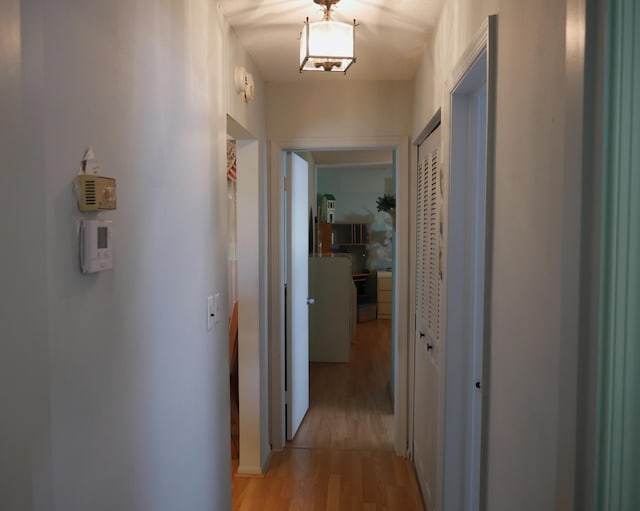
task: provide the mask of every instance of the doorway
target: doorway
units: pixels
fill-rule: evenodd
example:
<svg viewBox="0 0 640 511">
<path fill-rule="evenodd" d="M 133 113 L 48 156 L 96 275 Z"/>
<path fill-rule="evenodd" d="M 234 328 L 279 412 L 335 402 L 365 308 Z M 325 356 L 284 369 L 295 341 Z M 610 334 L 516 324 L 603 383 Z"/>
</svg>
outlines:
<svg viewBox="0 0 640 511">
<path fill-rule="evenodd" d="M 268 409 L 268 362 L 264 353 L 267 342 L 266 319 L 267 288 L 266 281 L 266 263 L 260 255 L 265 253 L 266 239 L 266 177 L 259 173 L 260 150 L 258 139 L 231 117 L 227 116 L 227 135 L 235 140 L 237 180 L 235 185 L 236 203 L 235 277 L 237 281 L 237 306 L 238 411 L 239 459 L 237 469 L 238 474 L 263 474 L 266 467 L 269 450 L 267 421 L 262 419 Z M 221 219 L 226 218 L 227 204 L 219 204 L 216 211 Z M 233 302 L 228 306 L 229 320 L 233 319 Z"/>
<path fill-rule="evenodd" d="M 391 201 L 395 196 L 392 151 L 352 150 L 328 151 L 315 150 L 301 155 L 308 164 L 309 186 L 309 203 L 301 206 L 299 217 L 303 218 L 307 205 L 309 238 L 317 241 L 309 245 L 309 296 L 313 302 L 309 307 L 309 410 L 294 439 L 287 431 L 288 447 L 306 448 L 331 447 L 350 449 L 364 447 L 377 450 L 393 450 L 393 410 L 390 381 L 391 369 L 391 277 L 393 262 L 393 216 L 377 205 L 385 197 Z M 287 186 L 287 207 L 291 208 L 296 199 L 288 193 L 293 187 Z M 290 324 L 300 318 L 287 318 Z M 285 229 L 292 238 L 293 229 Z"/>
<path fill-rule="evenodd" d="M 480 483 L 481 417 L 484 379 L 483 370 L 485 304 L 487 188 L 487 54 L 485 49 L 470 67 L 451 94 L 451 158 L 448 223 L 446 325 L 447 344 L 444 365 L 446 396 L 444 447 L 444 501 L 447 509 L 459 509 L 467 511 L 478 511 L 480 504 Z"/>
<path fill-rule="evenodd" d="M 230 313 L 229 318 L 229 368 L 230 376 L 231 458 L 233 463 L 239 461 L 239 423 L 238 338 L 238 289 L 237 268 L 238 264 L 237 255 L 237 144 L 235 139 L 228 137 L 226 142 L 227 186 L 228 250 L 227 260 L 228 300 Z"/>
<path fill-rule="evenodd" d="M 284 335 L 286 322 L 284 315 L 284 280 L 283 249 L 286 232 L 286 227 L 283 222 L 284 214 L 283 198 L 284 182 L 284 155 L 288 152 L 299 152 L 319 150 L 376 149 L 393 151 L 397 160 L 397 167 L 404 166 L 404 172 L 396 172 L 396 185 L 398 200 L 404 200 L 403 205 L 396 212 L 399 228 L 396 233 L 397 239 L 394 258 L 400 254 L 403 261 L 407 256 L 408 240 L 406 222 L 408 215 L 408 150 L 407 140 L 397 138 L 372 139 L 363 145 L 361 140 L 356 141 L 344 140 L 320 140 L 285 143 L 271 143 L 271 162 L 270 203 L 277 206 L 271 209 L 272 213 L 270 224 L 270 326 L 272 343 L 270 348 L 271 404 L 271 440 L 273 449 L 280 450 L 285 446 L 285 385 Z M 400 454 L 405 454 L 407 447 L 406 425 L 407 385 L 399 375 L 406 376 L 407 365 L 407 343 L 395 343 L 394 399 L 396 403 L 393 431 L 393 449 Z M 394 315 L 400 309 L 406 313 L 408 297 L 404 290 L 409 286 L 396 284 L 393 289 L 394 303 Z M 392 339 L 406 339 L 407 322 L 399 321 L 393 326 Z M 406 264 L 398 269 L 397 282 L 408 283 L 408 269 Z"/>
<path fill-rule="evenodd" d="M 495 109 L 495 59 L 497 16 L 490 16 L 461 62 L 449 88 L 451 101 L 450 121 L 451 125 L 448 224 L 446 314 L 445 326 L 447 339 L 444 357 L 444 382 L 446 393 L 444 424 L 443 509 L 480 510 L 484 485 L 481 479 L 484 451 L 484 416 L 488 408 L 487 393 L 489 376 L 488 357 L 490 330 L 490 294 L 492 223 L 494 121 Z"/>
</svg>

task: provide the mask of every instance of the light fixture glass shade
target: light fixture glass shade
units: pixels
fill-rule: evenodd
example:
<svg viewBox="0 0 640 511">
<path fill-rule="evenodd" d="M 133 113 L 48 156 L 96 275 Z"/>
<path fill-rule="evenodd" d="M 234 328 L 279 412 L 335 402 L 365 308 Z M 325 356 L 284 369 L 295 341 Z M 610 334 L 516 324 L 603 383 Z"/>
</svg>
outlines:
<svg viewBox="0 0 640 511">
<path fill-rule="evenodd" d="M 300 71 L 322 71 L 345 72 L 355 60 L 355 20 L 353 24 L 329 20 L 310 23 L 307 19 L 302 32 L 300 42 Z"/>
</svg>

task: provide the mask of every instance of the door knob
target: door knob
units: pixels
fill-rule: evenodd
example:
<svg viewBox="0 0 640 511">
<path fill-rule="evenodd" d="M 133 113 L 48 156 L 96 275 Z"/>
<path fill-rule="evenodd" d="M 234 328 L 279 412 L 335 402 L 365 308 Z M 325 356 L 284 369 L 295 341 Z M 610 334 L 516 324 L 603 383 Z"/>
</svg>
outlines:
<svg viewBox="0 0 640 511">
<path fill-rule="evenodd" d="M 425 337 L 425 333 L 423 332 L 419 332 L 419 336 L 420 338 L 424 338 Z"/>
<path fill-rule="evenodd" d="M 433 345 L 428 343 L 426 346 L 427 351 L 432 351 L 433 349 Z"/>
<path fill-rule="evenodd" d="M 313 298 L 307 298 L 306 303 L 309 305 L 313 305 L 315 303 L 315 299 Z"/>
</svg>

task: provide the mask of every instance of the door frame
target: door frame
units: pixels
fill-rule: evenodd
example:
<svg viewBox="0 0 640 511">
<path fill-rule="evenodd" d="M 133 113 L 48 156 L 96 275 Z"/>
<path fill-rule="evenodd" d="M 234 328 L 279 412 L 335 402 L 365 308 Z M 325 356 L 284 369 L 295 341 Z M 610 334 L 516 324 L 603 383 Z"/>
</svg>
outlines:
<svg viewBox="0 0 640 511">
<path fill-rule="evenodd" d="M 479 510 L 480 449 L 483 374 L 482 367 L 485 338 L 484 331 L 486 278 L 485 258 L 487 251 L 486 239 L 487 181 L 486 151 L 487 147 L 486 124 L 487 51 L 485 47 L 450 91 L 451 109 L 451 138 L 447 230 L 448 234 L 446 258 L 447 277 L 445 334 L 447 341 L 443 364 L 447 403 L 444 412 L 444 509 Z"/>
<path fill-rule="evenodd" d="M 448 201 L 448 215 L 445 231 L 447 254 L 445 258 L 445 339 L 443 354 L 443 421 L 442 435 L 443 509 L 463 509 L 467 511 L 478 511 L 486 500 L 488 418 L 490 385 L 491 295 L 495 166 L 497 47 L 497 14 L 487 18 L 474 40 L 460 60 L 447 84 L 449 102 L 445 111 L 450 137 L 444 141 L 444 151 L 450 158 Z M 484 140 L 468 141 L 467 137 L 469 116 L 474 114 L 474 109 L 484 107 Z M 465 90 L 465 86 L 474 84 L 473 72 L 480 72 L 486 98 L 483 105 L 468 104 L 477 100 L 477 91 Z M 456 196 L 467 203 L 472 195 L 472 206 L 455 225 L 456 204 L 451 198 Z M 470 263 L 473 268 L 456 284 L 450 277 Z M 474 253 L 471 261 L 464 256 L 456 261 L 456 249 Z M 456 355 L 468 353 L 466 368 L 456 362 Z M 457 311 L 452 305 L 464 296 L 469 298 Z M 456 241 L 457 235 L 464 233 L 465 241 L 461 244 Z M 457 396 L 452 390 L 454 381 L 460 385 Z M 463 159 L 456 157 L 461 147 L 465 147 Z M 465 446 L 457 452 L 452 447 L 457 444 Z M 454 425 L 461 423 L 465 425 L 454 431 Z M 455 476 L 460 471 L 465 475 L 462 479 Z M 454 405 L 461 398 L 460 407 Z M 472 156 L 467 151 L 476 152 Z"/>
<path fill-rule="evenodd" d="M 338 138 L 319 138 L 272 141 L 269 145 L 269 304 L 270 441 L 273 450 L 282 450 L 286 444 L 285 431 L 286 420 L 284 402 L 284 377 L 286 369 L 284 362 L 284 336 L 285 330 L 284 305 L 284 270 L 283 263 L 284 231 L 284 208 L 282 197 L 284 186 L 284 155 L 287 151 L 298 152 L 321 150 L 389 150 L 394 152 L 396 165 L 395 174 L 396 203 L 396 242 L 394 248 L 394 257 L 396 274 L 393 285 L 393 304 L 394 324 L 392 333 L 395 359 L 394 384 L 394 419 L 393 444 L 397 454 L 406 455 L 408 447 L 408 372 L 409 356 L 409 213 L 412 201 L 409 185 L 409 137 L 342 137 Z"/>
<path fill-rule="evenodd" d="M 239 447 L 240 453 L 237 474 L 254 475 L 263 474 L 268 461 L 268 440 L 261 416 L 262 410 L 267 410 L 268 394 L 266 387 L 267 379 L 267 361 L 261 357 L 261 346 L 266 345 L 266 317 L 264 304 L 267 296 L 264 266 L 261 256 L 265 251 L 265 225 L 261 219 L 265 210 L 265 175 L 260 173 L 260 144 L 257 138 L 232 117 L 227 115 L 227 134 L 236 140 L 238 177 L 236 190 L 237 224 L 237 274 L 238 296 L 238 390 L 239 412 Z"/>
</svg>

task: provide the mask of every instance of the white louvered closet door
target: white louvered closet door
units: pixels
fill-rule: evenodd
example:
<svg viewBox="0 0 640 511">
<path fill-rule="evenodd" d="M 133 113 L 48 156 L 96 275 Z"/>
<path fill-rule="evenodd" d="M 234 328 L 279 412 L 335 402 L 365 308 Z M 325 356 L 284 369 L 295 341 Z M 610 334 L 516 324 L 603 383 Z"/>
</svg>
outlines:
<svg viewBox="0 0 640 511">
<path fill-rule="evenodd" d="M 443 241 L 442 216 L 443 198 L 439 160 L 440 140 L 439 126 L 418 148 L 416 246 L 416 288 L 414 380 L 414 427 L 413 450 L 415 467 L 427 508 L 431 511 L 435 510 L 439 498 L 436 494 L 437 460 L 438 389 L 439 355 L 441 324 L 442 254 Z"/>
</svg>

